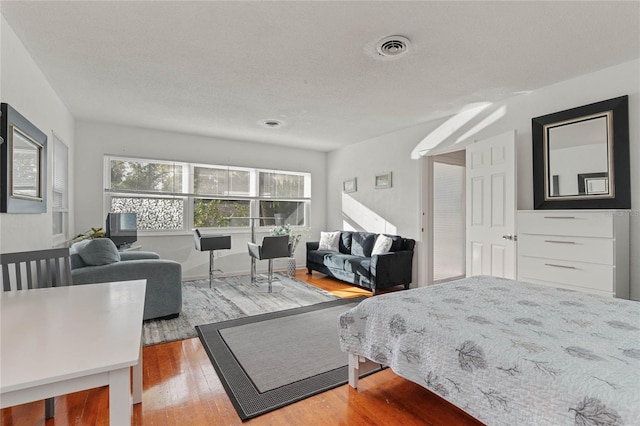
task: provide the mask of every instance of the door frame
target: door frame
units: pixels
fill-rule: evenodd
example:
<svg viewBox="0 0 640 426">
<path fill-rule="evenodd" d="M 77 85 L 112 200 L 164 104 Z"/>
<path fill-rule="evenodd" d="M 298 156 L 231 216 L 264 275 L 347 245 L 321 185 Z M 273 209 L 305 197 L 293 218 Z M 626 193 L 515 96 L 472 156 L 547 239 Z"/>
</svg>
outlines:
<svg viewBox="0 0 640 426">
<path fill-rule="evenodd" d="M 419 164 L 421 193 L 420 210 L 418 220 L 421 244 L 417 252 L 418 260 L 417 264 L 418 268 L 417 274 L 418 286 L 427 286 L 433 284 L 433 241 L 432 237 L 433 221 L 432 215 L 428 214 L 432 209 L 433 199 L 432 183 L 433 169 L 433 157 L 439 155 L 457 151 L 466 151 L 468 146 L 478 141 L 478 139 L 465 144 L 461 146 L 451 146 L 446 149 L 422 156 Z M 518 210 L 518 158 L 517 133 L 515 129 L 510 131 L 514 132 L 514 137 L 515 161 L 514 168 L 515 190 L 515 209 Z M 506 132 L 502 132 L 481 139 L 483 140 L 496 136 Z M 516 277 L 517 275 L 517 263 L 516 266 Z M 470 214 L 467 210 L 466 215 Z M 517 224 L 515 224 L 516 228 L 517 233 Z"/>
<path fill-rule="evenodd" d="M 449 149 L 436 152 L 422 156 L 420 163 L 421 200 L 420 223 L 422 247 L 418 254 L 419 258 L 418 265 L 418 283 L 422 286 L 427 286 L 433 284 L 433 216 L 431 213 L 433 209 L 433 171 L 434 157 L 448 154 L 454 152 L 466 151 L 466 146 L 454 146 Z"/>
</svg>

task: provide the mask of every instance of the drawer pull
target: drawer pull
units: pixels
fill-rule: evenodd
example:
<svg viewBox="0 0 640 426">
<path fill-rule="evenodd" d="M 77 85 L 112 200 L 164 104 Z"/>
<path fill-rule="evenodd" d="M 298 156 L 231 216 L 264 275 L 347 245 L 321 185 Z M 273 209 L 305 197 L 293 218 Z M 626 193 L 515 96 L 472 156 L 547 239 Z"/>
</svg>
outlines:
<svg viewBox="0 0 640 426">
<path fill-rule="evenodd" d="M 577 269 L 576 267 L 563 265 L 559 265 L 555 264 L 545 263 L 546 266 L 556 267 L 560 268 L 571 269 Z"/>
<path fill-rule="evenodd" d="M 544 216 L 545 219 L 576 219 L 576 217 L 564 216 Z"/>
<path fill-rule="evenodd" d="M 548 243 L 565 244 L 575 244 L 577 243 L 573 241 L 569 241 L 553 240 L 544 240 L 544 242 Z"/>
</svg>

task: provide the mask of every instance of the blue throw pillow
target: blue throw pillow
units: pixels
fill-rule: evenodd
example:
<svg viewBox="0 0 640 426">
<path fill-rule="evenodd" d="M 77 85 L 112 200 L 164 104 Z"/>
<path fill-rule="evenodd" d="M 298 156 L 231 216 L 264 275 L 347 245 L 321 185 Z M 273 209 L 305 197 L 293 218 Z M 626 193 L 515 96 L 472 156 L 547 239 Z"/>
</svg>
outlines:
<svg viewBox="0 0 640 426">
<path fill-rule="evenodd" d="M 374 246 L 377 234 L 373 233 L 355 232 L 352 234 L 351 253 L 352 255 L 366 257 L 371 257 L 371 253 Z"/>
<path fill-rule="evenodd" d="M 87 243 L 76 248 L 77 252 L 86 264 L 96 266 L 114 263 L 120 261 L 120 255 L 113 241 L 107 238 L 98 238 L 91 240 Z"/>
</svg>

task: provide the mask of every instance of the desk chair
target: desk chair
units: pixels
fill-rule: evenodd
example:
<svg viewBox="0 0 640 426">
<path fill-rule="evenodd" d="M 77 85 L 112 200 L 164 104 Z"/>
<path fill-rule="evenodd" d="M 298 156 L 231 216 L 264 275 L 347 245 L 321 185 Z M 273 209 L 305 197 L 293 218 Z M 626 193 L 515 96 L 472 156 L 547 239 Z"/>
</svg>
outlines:
<svg viewBox="0 0 640 426">
<path fill-rule="evenodd" d="M 60 248 L 35 251 L 31 251 L 0 254 L 0 261 L 3 291 L 17 291 L 31 289 L 72 285 L 69 248 Z M 54 397 L 45 399 L 45 419 L 54 418 Z"/>
<path fill-rule="evenodd" d="M 270 293 L 283 291 L 284 285 L 273 287 L 273 259 L 277 258 L 290 257 L 289 236 L 285 235 L 283 236 L 268 236 L 264 237 L 261 245 L 249 242 L 248 247 L 249 255 L 253 258 L 260 260 L 268 260 L 268 286 L 259 285 L 259 291 L 262 291 Z"/>
</svg>

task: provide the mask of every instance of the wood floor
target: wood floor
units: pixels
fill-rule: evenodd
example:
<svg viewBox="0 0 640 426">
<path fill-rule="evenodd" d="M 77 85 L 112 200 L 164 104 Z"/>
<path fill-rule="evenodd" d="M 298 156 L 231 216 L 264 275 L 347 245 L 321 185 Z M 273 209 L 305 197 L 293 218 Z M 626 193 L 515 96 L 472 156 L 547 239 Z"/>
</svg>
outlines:
<svg viewBox="0 0 640 426">
<path fill-rule="evenodd" d="M 249 426 L 278 425 L 346 425 L 352 426 L 387 425 L 444 425 L 449 426 L 482 424 L 423 388 L 394 374 L 389 368 L 360 380 L 358 391 L 346 385 L 339 387 L 245 422 Z M 242 425 L 199 340 L 194 338 L 181 341 L 145 347 L 143 351 L 144 370 L 143 375 L 143 402 L 134 406 L 133 424 L 146 426 L 201 425 Z M 55 418 L 44 422 L 44 402 L 40 401 L 0 410 L 1 426 L 72 425 L 79 426 L 108 425 L 108 387 L 103 387 L 56 397 Z M 301 270 L 297 275 L 299 279 L 343 297 L 369 296 L 370 292 L 340 283 L 315 272 L 311 277 Z"/>
</svg>

